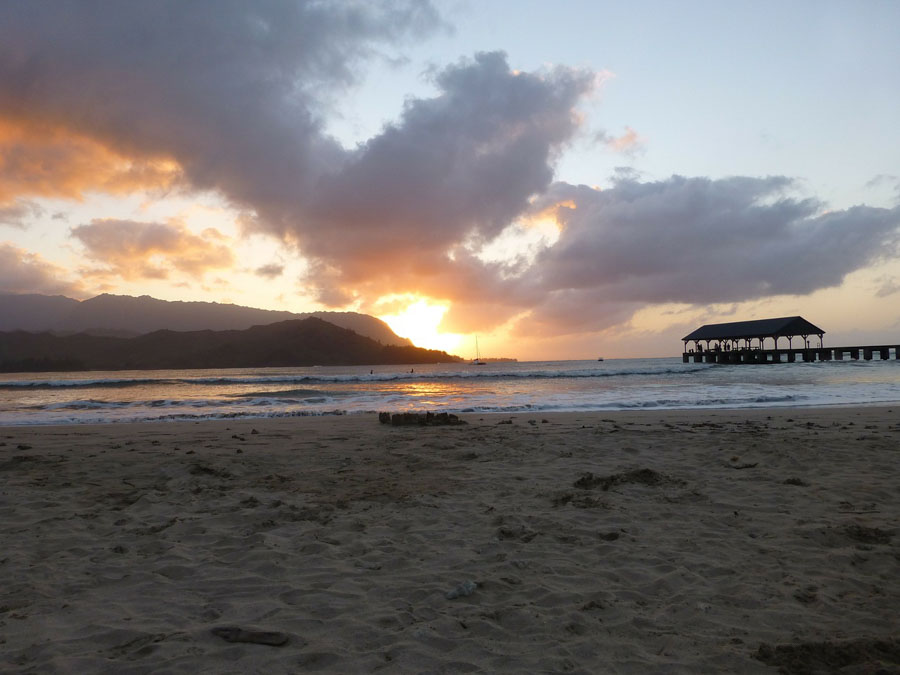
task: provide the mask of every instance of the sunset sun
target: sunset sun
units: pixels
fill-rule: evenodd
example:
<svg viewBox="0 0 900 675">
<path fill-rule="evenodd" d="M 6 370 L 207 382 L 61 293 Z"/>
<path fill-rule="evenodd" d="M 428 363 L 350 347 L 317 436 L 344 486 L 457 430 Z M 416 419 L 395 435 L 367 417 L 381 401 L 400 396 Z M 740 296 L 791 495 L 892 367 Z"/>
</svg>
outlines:
<svg viewBox="0 0 900 675">
<path fill-rule="evenodd" d="M 458 347 L 462 339 L 462 335 L 456 334 L 439 332 L 438 328 L 442 319 L 448 308 L 446 305 L 435 304 L 424 298 L 414 299 L 399 311 L 389 314 L 381 315 L 377 317 L 386 322 L 397 335 L 408 338 L 418 347 L 441 350 L 453 353 Z"/>
</svg>

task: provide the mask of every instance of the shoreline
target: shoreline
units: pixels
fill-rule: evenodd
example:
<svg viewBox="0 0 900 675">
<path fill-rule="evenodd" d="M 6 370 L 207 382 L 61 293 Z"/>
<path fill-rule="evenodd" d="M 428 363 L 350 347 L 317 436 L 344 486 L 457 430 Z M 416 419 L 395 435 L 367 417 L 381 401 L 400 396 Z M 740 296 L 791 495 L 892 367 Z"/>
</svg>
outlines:
<svg viewBox="0 0 900 675">
<path fill-rule="evenodd" d="M 434 412 L 448 412 L 463 418 L 491 416 L 507 417 L 534 416 L 540 417 L 582 415 L 592 416 L 647 415 L 678 415 L 683 413 L 687 416 L 722 413 L 740 414 L 752 413 L 829 410 L 882 409 L 890 411 L 895 408 L 900 409 L 900 401 L 853 403 L 813 403 L 806 405 L 793 405 L 776 406 L 764 405 L 748 407 L 653 407 L 626 409 L 557 410 L 475 411 L 434 410 L 426 407 L 403 411 L 388 411 L 417 413 Z M 151 425 L 223 423 L 257 422 L 263 424 L 270 422 L 323 418 L 327 419 L 338 418 L 377 417 L 380 411 L 356 411 L 336 410 L 324 412 L 304 411 L 274 415 L 245 416 L 241 415 L 182 419 L 170 419 L 156 418 L 77 422 L 73 421 L 57 422 L 26 422 L 15 424 L 0 424 L 0 434 L 5 429 L 54 428 L 69 427 L 76 428 L 130 425 Z"/>
<path fill-rule="evenodd" d="M 568 412 L 462 413 L 465 426 L 391 427 L 366 414 L 173 422 L 0 427 L 0 569 L 9 581 L 0 589 L 1 669 L 13 672 L 234 672 L 359 671 L 578 672 L 771 672 L 795 659 L 859 658 L 856 672 L 900 666 L 897 626 L 900 499 L 895 486 L 900 462 L 900 405 Z M 229 638 L 265 638 L 270 642 L 230 642 Z"/>
</svg>

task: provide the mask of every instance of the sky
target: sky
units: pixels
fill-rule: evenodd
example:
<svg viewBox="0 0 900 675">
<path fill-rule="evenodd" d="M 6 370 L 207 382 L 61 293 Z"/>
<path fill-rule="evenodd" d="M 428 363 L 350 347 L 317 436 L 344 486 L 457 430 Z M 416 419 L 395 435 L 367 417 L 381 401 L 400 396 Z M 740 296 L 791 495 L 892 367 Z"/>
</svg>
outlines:
<svg viewBox="0 0 900 675">
<path fill-rule="evenodd" d="M 891 1 L 699 2 L 352 1 L 36 2 L 0 3 L 0 292 L 58 294 L 84 299 L 103 292 L 219 302 L 290 311 L 351 310 L 377 315 L 415 344 L 472 358 L 477 335 L 482 355 L 525 360 L 668 356 L 680 353 L 682 336 L 704 323 L 800 315 L 826 330 L 826 344 L 871 344 L 900 341 L 900 5 Z"/>
</svg>

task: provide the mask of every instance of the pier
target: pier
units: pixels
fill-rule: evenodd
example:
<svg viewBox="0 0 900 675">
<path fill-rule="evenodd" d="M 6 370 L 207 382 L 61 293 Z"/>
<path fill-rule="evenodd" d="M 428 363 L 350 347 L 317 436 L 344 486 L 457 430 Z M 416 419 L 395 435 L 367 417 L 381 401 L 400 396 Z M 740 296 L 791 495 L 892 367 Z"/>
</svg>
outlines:
<svg viewBox="0 0 900 675">
<path fill-rule="evenodd" d="M 784 348 L 770 349 L 752 348 L 696 350 L 690 350 L 683 353 L 683 363 L 747 364 L 766 364 L 802 362 L 854 360 L 872 360 L 876 358 L 881 360 L 900 359 L 900 345 L 881 345 L 875 346 L 827 347 L 803 348 Z"/>
<path fill-rule="evenodd" d="M 802 362 L 856 360 L 871 360 L 876 357 L 881 360 L 900 359 L 900 344 L 836 347 L 825 347 L 823 342 L 825 331 L 799 316 L 790 317 L 704 325 L 683 338 L 684 346 L 683 363 L 752 364 L 765 364 Z M 818 337 L 818 346 L 810 345 L 811 336 Z M 794 347 L 793 342 L 796 337 L 802 341 L 801 346 Z M 779 340 L 786 341 L 788 346 L 779 346 Z M 771 349 L 767 345 L 768 340 L 772 341 Z"/>
</svg>

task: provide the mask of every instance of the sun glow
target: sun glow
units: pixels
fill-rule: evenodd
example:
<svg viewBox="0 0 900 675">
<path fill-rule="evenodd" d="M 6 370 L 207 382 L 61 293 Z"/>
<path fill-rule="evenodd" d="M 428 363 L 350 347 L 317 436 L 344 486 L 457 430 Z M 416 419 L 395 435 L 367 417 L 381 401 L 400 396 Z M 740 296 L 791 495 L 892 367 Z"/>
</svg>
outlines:
<svg viewBox="0 0 900 675">
<path fill-rule="evenodd" d="M 408 303 L 401 311 L 378 316 L 381 320 L 385 321 L 398 336 L 409 338 L 417 347 L 442 350 L 452 354 L 458 348 L 463 336 L 458 334 L 442 333 L 438 331 L 439 325 L 449 306 L 434 304 L 424 298 L 420 297 Z"/>
</svg>

